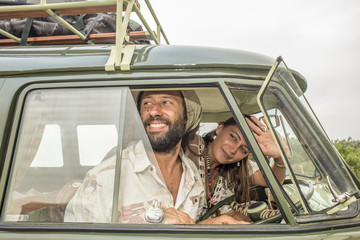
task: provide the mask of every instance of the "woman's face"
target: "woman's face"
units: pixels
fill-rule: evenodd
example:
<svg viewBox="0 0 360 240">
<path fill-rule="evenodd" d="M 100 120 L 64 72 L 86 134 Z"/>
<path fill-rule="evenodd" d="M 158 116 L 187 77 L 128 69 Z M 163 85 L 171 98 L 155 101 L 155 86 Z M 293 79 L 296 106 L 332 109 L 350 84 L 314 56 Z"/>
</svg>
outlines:
<svg viewBox="0 0 360 240">
<path fill-rule="evenodd" d="M 217 127 L 216 132 L 217 136 L 215 140 L 212 142 L 211 153 L 213 157 L 213 160 L 219 164 L 229 164 L 237 162 L 247 156 L 250 152 L 244 139 L 237 125 L 232 125 L 225 127 L 222 123 Z"/>
</svg>

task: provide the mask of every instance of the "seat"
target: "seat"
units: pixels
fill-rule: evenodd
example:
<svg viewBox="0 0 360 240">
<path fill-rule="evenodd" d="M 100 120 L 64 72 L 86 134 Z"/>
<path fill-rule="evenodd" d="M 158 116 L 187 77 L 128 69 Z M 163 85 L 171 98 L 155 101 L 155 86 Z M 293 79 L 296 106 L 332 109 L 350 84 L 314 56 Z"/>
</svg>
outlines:
<svg viewBox="0 0 360 240">
<path fill-rule="evenodd" d="M 9 212 L 10 214 L 15 213 L 20 213 L 22 221 L 41 222 L 63 222 L 64 218 L 65 210 L 67 205 L 74 195 L 78 188 L 81 184 L 82 180 L 74 179 L 67 183 L 60 189 L 56 191 L 44 194 L 26 197 L 21 198 L 14 200 L 11 204 L 11 209 Z"/>
</svg>

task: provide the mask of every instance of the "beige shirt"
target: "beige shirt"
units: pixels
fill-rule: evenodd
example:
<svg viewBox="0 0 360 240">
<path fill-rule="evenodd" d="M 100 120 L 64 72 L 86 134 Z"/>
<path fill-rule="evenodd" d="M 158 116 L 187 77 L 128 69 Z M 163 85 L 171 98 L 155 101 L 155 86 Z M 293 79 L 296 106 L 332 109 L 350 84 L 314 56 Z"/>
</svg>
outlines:
<svg viewBox="0 0 360 240">
<path fill-rule="evenodd" d="M 198 172 L 193 162 L 183 154 L 182 149 L 179 155 L 182 161 L 183 171 L 176 201 L 173 199 L 172 195 L 165 184 L 157 174 L 157 169 L 148 158 L 142 143 L 140 142 L 135 145 L 129 147 L 123 151 L 121 171 L 119 199 L 119 223 L 148 223 L 145 219 L 145 214 L 154 200 L 158 200 L 158 207 L 163 211 L 169 207 L 175 208 L 188 214 L 195 220 L 202 215 L 206 207 L 205 191 Z M 112 156 L 88 172 L 83 183 L 67 206 L 64 221 L 69 222 L 93 222 L 106 223 L 111 222 L 114 181 L 116 156 Z"/>
</svg>

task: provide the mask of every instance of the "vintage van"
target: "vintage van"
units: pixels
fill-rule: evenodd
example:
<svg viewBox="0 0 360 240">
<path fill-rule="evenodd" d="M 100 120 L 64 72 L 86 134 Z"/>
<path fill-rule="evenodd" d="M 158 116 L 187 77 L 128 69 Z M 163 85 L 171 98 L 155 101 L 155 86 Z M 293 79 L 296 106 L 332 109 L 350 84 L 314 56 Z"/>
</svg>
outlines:
<svg viewBox="0 0 360 240">
<path fill-rule="evenodd" d="M 360 239 L 359 198 L 359 182 L 330 141 L 305 98 L 307 82 L 301 74 L 288 68 L 281 57 L 275 59 L 256 53 L 239 50 L 201 47 L 162 45 L 153 39 L 162 33 L 160 26 L 157 36 L 151 33 L 149 38 L 156 44 L 123 44 L 126 40 L 125 31 L 118 29 L 123 36 L 117 36 L 116 44 L 100 44 L 64 45 L 64 38 L 60 45 L 50 38 L 49 46 L 18 46 L 0 47 L 0 239 L 177 239 L 181 238 L 192 239 L 216 238 L 237 239 Z M 278 213 L 247 225 L 175 225 L 159 223 L 139 224 L 127 224 L 120 221 L 118 210 L 121 204 L 119 197 L 119 176 L 124 174 L 121 170 L 121 151 L 135 142 L 148 142 L 136 105 L 136 95 L 141 91 L 153 91 L 157 90 L 194 90 L 199 97 L 202 107 L 202 117 L 198 134 L 202 134 L 213 129 L 218 123 L 232 116 L 237 122 L 251 152 L 252 159 L 259 167 L 268 184 L 268 188 L 254 187 L 258 199 L 277 209 Z M 86 173 L 106 159 L 110 151 L 117 158 L 113 187 L 117 190 L 110 196 L 113 200 L 113 216 L 111 222 L 64 222 L 64 214 L 66 207 L 76 190 L 82 183 Z M 283 185 L 278 182 L 271 168 L 271 162 L 262 152 L 243 114 L 253 115 L 266 120 L 282 155 L 286 169 L 286 179 Z M 57 14 L 67 4 L 39 4 L 40 10 L 49 9 Z M 290 154 L 286 155 L 275 132 L 278 132 L 289 148 Z M 138 6 L 131 0 L 123 2 L 127 8 L 138 13 Z M 13 13 L 13 9 L 0 7 L 0 15 Z M 116 1 L 94 1 L 89 4 L 106 2 L 109 6 L 116 7 Z M 126 12 L 123 20 L 126 24 L 130 13 Z M 24 8 L 22 13 L 34 10 Z M 231 204 L 232 200 L 221 204 Z M 36 38 L 31 40 L 36 45 Z"/>
</svg>

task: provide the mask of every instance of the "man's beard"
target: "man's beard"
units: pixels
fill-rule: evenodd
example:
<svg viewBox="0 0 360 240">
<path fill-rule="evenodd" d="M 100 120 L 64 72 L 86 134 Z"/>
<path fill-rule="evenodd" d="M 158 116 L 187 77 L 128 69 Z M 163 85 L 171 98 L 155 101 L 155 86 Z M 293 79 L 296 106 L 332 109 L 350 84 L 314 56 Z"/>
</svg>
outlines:
<svg viewBox="0 0 360 240">
<path fill-rule="evenodd" d="M 184 131 L 185 123 L 184 119 L 179 119 L 181 118 L 176 119 L 174 123 L 172 124 L 169 120 L 161 118 L 154 118 L 156 119 L 149 117 L 144 123 L 145 129 L 147 129 L 146 127 L 151 121 L 158 120 L 164 121 L 168 126 L 169 130 L 164 134 L 166 135 L 158 136 L 155 134 L 147 133 L 152 147 L 153 151 L 158 152 L 169 152 L 174 149 L 180 140 L 184 137 L 185 133 Z"/>
</svg>

